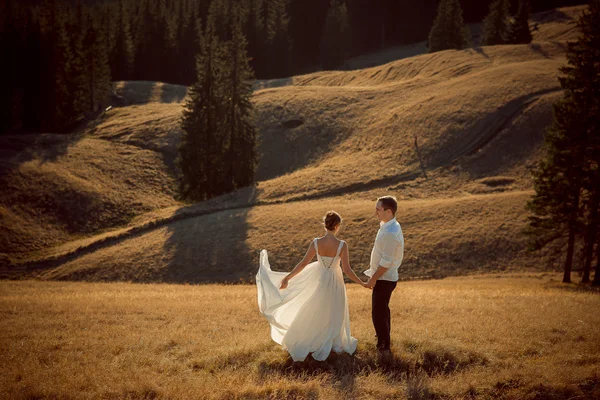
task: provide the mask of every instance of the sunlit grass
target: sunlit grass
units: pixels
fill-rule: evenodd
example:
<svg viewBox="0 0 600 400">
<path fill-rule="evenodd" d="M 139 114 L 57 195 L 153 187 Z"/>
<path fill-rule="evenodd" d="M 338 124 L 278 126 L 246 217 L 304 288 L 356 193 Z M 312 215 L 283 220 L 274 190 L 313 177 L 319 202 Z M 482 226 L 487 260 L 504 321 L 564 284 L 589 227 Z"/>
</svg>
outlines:
<svg viewBox="0 0 600 400">
<path fill-rule="evenodd" d="M 379 361 L 374 348 L 375 340 L 370 318 L 370 291 L 348 284 L 352 334 L 360 340 L 355 356 L 332 354 L 326 362 L 291 363 L 286 353 L 270 340 L 268 325 L 258 312 L 254 285 L 190 285 L 0 281 L 0 377 L 0 398 L 383 398 L 566 398 L 591 398 L 600 395 L 600 298 L 597 292 L 570 290 L 551 280 L 552 276 L 524 276 L 455 278 L 437 281 L 400 283 L 392 296 L 392 334 L 394 359 Z"/>
</svg>

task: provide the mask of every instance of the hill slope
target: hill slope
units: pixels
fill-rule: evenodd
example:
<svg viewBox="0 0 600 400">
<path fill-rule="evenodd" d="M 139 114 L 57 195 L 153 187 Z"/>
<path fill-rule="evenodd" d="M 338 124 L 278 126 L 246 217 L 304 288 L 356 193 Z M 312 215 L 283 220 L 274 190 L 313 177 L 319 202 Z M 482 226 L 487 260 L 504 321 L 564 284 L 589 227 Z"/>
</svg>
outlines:
<svg viewBox="0 0 600 400">
<path fill-rule="evenodd" d="M 352 200 L 341 198 L 319 200 L 230 210 L 178 221 L 125 239 L 115 245 L 105 247 L 65 262 L 58 267 L 45 270 L 35 270 L 34 275 L 44 279 L 111 281 L 118 280 L 145 282 L 231 282 L 254 279 L 259 251 L 265 248 L 269 251 L 272 267 L 288 271 L 301 259 L 312 238 L 322 235 L 321 216 L 332 207 L 343 215 L 344 223 L 339 237 L 349 242 L 352 267 L 359 273 L 368 267 L 371 244 L 379 225 L 373 214 L 373 199 Z M 525 239 L 519 232 L 526 220 L 522 207 L 531 192 L 510 192 L 505 194 L 483 195 L 437 200 L 420 200 L 400 203 L 398 217 L 404 229 L 407 250 L 401 273 L 403 279 L 418 277 L 440 277 L 503 270 L 518 270 L 539 268 L 539 259 L 527 253 Z"/>
<path fill-rule="evenodd" d="M 365 222 L 364 229 L 352 224 L 371 214 L 372 200 L 383 193 L 395 194 L 401 201 L 420 200 L 402 203 L 401 222 L 410 224 L 406 236 L 418 238 L 405 267 L 406 277 L 418 275 L 437 276 L 503 267 L 521 267 L 538 263 L 524 252 L 524 239 L 518 234 L 524 223 L 523 209 L 531 184 L 528 172 L 537 160 L 544 131 L 552 119 L 551 105 L 561 94 L 557 79 L 558 68 L 564 64 L 565 42 L 543 40 L 528 45 L 488 47 L 415 56 L 376 67 L 353 71 L 329 71 L 294 77 L 256 91 L 254 97 L 260 131 L 258 185 L 210 201 L 186 207 L 175 199 L 174 161 L 180 136 L 179 123 L 186 88 L 147 82 L 120 82 L 115 85 L 115 96 L 123 106 L 111 109 L 77 136 L 41 135 L 2 138 L 1 183 L 11 189 L 0 194 L 0 264 L 31 261 L 26 270 L 45 277 L 59 279 L 106 279 L 190 281 L 228 281 L 251 276 L 257 251 L 264 246 L 273 250 L 282 267 L 289 269 L 304 250 L 302 244 L 319 233 L 317 221 L 326 206 L 347 214 L 349 239 L 354 247 L 368 248 L 374 226 Z M 541 21 L 535 34 L 546 39 L 572 37 L 573 18 L 583 8 L 573 7 L 534 17 Z M 471 242 L 467 233 L 457 237 L 452 229 L 466 214 L 479 231 Z M 446 218 L 437 235 L 430 235 L 417 221 Z M 437 247 L 446 236 L 452 238 L 447 255 Z M 365 249 L 357 250 L 352 262 L 365 264 Z M 493 238 L 508 245 L 489 252 Z M 517 221 L 506 230 L 496 230 L 501 221 Z M 493 218 L 479 204 L 495 211 Z M 473 225 L 465 225 L 462 230 L 469 233 Z M 213 255 L 207 262 L 202 252 Z M 286 215 L 296 215 L 288 224 Z M 415 137 L 422 157 L 419 161 Z M 268 225 L 277 220 L 276 230 Z M 485 260 L 477 254 L 491 254 Z"/>
</svg>

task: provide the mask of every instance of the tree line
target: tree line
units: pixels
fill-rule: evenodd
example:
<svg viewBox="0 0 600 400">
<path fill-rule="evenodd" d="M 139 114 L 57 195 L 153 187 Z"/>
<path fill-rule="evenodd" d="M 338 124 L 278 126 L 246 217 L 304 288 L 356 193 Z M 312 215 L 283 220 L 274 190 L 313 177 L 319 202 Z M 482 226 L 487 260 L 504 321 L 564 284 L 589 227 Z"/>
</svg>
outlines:
<svg viewBox="0 0 600 400">
<path fill-rule="evenodd" d="M 195 58 L 199 51 L 199 35 L 208 18 L 212 0 L 0 0 L 0 50 L 7 72 L 0 79 L 6 89 L 0 93 L 0 132 L 19 130 L 28 131 L 67 131 L 87 114 L 95 112 L 106 103 L 111 81 L 128 80 L 160 81 L 189 86 L 195 82 Z M 495 0 L 455 0 L 408 2 L 385 0 L 239 0 L 242 31 L 246 39 L 250 65 L 258 79 L 278 78 L 321 69 L 344 68 L 344 61 L 350 57 L 392 45 L 415 42 L 429 37 L 430 49 L 461 48 L 469 45 L 464 26 L 466 22 L 479 21 L 489 12 L 488 5 L 508 2 Z M 487 43 L 495 43 L 497 36 L 519 34 L 504 32 L 507 19 L 505 4 L 495 18 L 486 18 L 486 26 L 497 30 Z M 531 8 L 535 10 L 578 2 L 574 0 L 531 0 Z M 513 21 L 523 28 L 529 7 L 521 7 L 514 2 L 507 8 L 518 13 Z M 512 38 L 501 38 L 507 43 L 516 43 Z M 460 33 L 453 32 L 453 26 L 460 28 Z"/>
<path fill-rule="evenodd" d="M 92 113 L 103 107 L 111 88 L 111 76 L 108 57 L 107 30 L 98 18 L 94 18 L 80 5 L 74 8 L 65 7 L 55 0 L 50 0 L 40 7 L 20 7 L 16 1 L 10 0 L 4 4 L 1 16 L 0 52 L 3 56 L 3 72 L 0 76 L 1 91 L 0 96 L 0 133 L 13 130 L 36 131 L 67 131 L 88 113 Z"/>
<path fill-rule="evenodd" d="M 578 264 L 583 283 L 589 283 L 594 258 L 596 267 L 593 284 L 600 285 L 600 0 L 591 0 L 589 8 L 579 19 L 578 26 L 582 33 L 577 41 L 568 43 L 567 58 L 569 64 L 561 69 L 560 83 L 564 93 L 563 98 L 554 104 L 554 121 L 545 138 L 545 155 L 534 173 L 536 193 L 527 205 L 532 213 L 527 233 L 531 234 L 534 250 L 550 246 L 557 258 L 563 262 L 563 283 L 571 282 L 572 271 Z"/>
<path fill-rule="evenodd" d="M 483 21 L 483 32 L 480 44 L 486 46 L 508 44 L 526 44 L 531 42 L 532 36 L 529 24 L 531 5 L 530 0 L 518 0 L 518 8 L 515 17 L 510 15 L 510 0 L 494 0 L 489 7 L 489 11 Z M 428 37 L 428 47 L 430 52 L 452 49 L 464 49 L 473 45 L 468 27 L 464 22 L 462 9 L 459 0 L 441 0 L 438 7 L 437 15 Z"/>
</svg>

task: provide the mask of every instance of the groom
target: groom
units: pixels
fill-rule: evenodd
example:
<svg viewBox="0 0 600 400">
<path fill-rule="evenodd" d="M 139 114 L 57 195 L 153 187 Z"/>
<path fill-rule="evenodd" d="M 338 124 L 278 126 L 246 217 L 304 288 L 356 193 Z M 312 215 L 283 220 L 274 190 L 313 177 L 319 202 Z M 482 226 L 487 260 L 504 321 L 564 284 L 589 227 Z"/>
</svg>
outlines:
<svg viewBox="0 0 600 400">
<path fill-rule="evenodd" d="M 391 322 L 389 304 L 392 293 L 396 286 L 398 278 L 398 269 L 402 262 L 404 250 L 404 239 L 400 224 L 396 221 L 395 216 L 397 209 L 396 197 L 390 196 L 379 197 L 376 204 L 375 212 L 380 222 L 380 226 L 371 255 L 370 268 L 363 273 L 371 278 L 366 284 L 366 288 L 372 288 L 372 319 L 377 337 L 377 348 L 382 355 L 390 355 L 390 338 Z"/>
</svg>

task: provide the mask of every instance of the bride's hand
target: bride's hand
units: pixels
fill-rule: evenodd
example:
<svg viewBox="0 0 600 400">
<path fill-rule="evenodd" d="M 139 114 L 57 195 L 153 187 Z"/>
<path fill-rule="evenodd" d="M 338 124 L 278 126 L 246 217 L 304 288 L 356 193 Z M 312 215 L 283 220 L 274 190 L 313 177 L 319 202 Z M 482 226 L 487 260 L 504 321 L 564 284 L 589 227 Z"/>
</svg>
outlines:
<svg viewBox="0 0 600 400">
<path fill-rule="evenodd" d="M 289 281 L 287 277 L 282 280 L 282 281 L 279 289 L 282 290 L 282 289 L 286 289 L 288 285 L 288 281 Z"/>
</svg>

